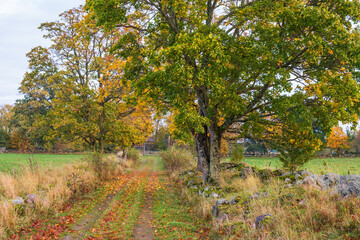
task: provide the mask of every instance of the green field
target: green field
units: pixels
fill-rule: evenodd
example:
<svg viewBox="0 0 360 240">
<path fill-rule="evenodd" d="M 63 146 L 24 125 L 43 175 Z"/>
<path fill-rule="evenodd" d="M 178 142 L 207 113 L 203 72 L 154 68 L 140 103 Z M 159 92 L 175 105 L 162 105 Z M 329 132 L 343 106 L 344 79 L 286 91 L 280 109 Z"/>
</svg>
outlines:
<svg viewBox="0 0 360 240">
<path fill-rule="evenodd" d="M 350 174 L 360 175 L 360 158 L 317 158 L 319 159 L 314 159 L 309 162 L 299 169 L 306 169 L 312 172 L 317 174 L 334 173 L 345 175 L 347 175 L 350 170 Z M 251 166 L 256 166 L 261 169 L 270 166 L 271 169 L 281 168 L 282 164 L 278 158 L 256 157 L 249 157 L 244 161 Z M 222 161 L 228 162 L 230 158 L 227 158 Z"/>
<path fill-rule="evenodd" d="M 11 172 L 15 169 L 20 170 L 25 167 L 29 167 L 29 159 L 35 161 L 40 167 L 55 167 L 64 164 L 77 162 L 83 160 L 87 155 L 83 154 L 79 155 L 71 154 L 62 155 L 58 154 L 17 154 L 8 153 L 4 154 L 0 154 L 0 172 Z M 307 169 L 314 173 L 319 174 L 329 173 L 329 172 L 346 175 L 347 175 L 350 170 L 350 174 L 355 174 L 360 175 L 360 158 L 321 158 L 312 160 L 300 169 Z M 249 157 L 244 161 L 253 166 L 260 168 L 270 167 L 272 169 L 281 168 L 282 165 L 278 158 L 258 157 Z M 229 161 L 229 157 L 222 160 L 225 162 Z"/>
<path fill-rule="evenodd" d="M 39 168 L 46 167 L 54 167 L 59 166 L 63 164 L 69 163 L 73 163 L 84 159 L 86 155 L 82 155 L 68 154 L 64 155 L 54 154 L 18 154 L 7 153 L 3 154 L 0 154 L 0 172 L 11 172 L 15 170 L 20 170 L 25 167 L 29 167 L 30 160 L 38 164 Z"/>
</svg>

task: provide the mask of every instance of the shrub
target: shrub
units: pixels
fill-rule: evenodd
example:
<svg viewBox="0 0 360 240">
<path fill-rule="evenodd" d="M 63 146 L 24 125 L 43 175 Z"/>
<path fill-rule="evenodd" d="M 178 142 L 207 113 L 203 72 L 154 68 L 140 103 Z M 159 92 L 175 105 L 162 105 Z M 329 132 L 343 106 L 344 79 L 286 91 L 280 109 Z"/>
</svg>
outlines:
<svg viewBox="0 0 360 240">
<path fill-rule="evenodd" d="M 160 155 L 161 157 L 164 161 L 164 165 L 165 169 L 166 169 L 173 172 L 174 171 L 180 170 L 185 168 L 194 163 L 194 159 L 193 156 L 190 151 L 185 149 L 179 148 L 174 146 L 170 148 L 170 150 L 163 151 Z"/>
<path fill-rule="evenodd" d="M 237 144 L 233 146 L 231 157 L 230 159 L 232 163 L 236 163 L 238 164 L 245 160 L 244 154 L 245 150 L 243 146 L 241 144 Z"/>
<path fill-rule="evenodd" d="M 312 158 L 314 151 L 305 149 L 294 148 L 287 151 L 279 151 L 281 152 L 280 156 L 280 160 L 283 164 L 283 167 L 287 170 L 291 171 L 295 171 L 297 168 L 302 166 Z"/>
<path fill-rule="evenodd" d="M 135 162 L 140 160 L 141 155 L 140 151 L 134 148 L 129 148 L 127 151 L 127 158 L 130 160 L 135 161 Z"/>
<path fill-rule="evenodd" d="M 113 161 L 109 161 L 111 160 L 104 159 L 103 155 L 99 154 L 94 154 L 91 159 L 91 164 L 93 169 L 97 174 L 99 178 L 101 181 L 108 180 L 113 176 L 115 175 L 117 168 L 116 163 Z"/>
</svg>

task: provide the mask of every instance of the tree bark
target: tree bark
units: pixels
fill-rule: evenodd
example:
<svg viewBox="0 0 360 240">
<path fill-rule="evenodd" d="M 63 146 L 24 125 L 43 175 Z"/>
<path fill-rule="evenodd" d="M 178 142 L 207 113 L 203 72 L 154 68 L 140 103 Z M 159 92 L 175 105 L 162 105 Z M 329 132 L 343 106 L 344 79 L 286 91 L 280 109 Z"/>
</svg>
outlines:
<svg viewBox="0 0 360 240">
<path fill-rule="evenodd" d="M 204 125 L 204 133 L 198 133 L 195 137 L 197 153 L 198 161 L 197 165 L 197 169 L 202 172 L 203 180 L 203 184 L 209 183 L 211 181 L 219 182 L 220 178 L 220 155 L 221 137 L 221 133 L 213 131 L 208 127 Z"/>
<path fill-rule="evenodd" d="M 125 149 L 127 148 L 123 149 L 123 153 L 122 158 L 124 161 L 127 161 L 127 149 Z"/>
<path fill-rule="evenodd" d="M 104 127 L 105 117 L 105 104 L 103 103 L 99 106 L 101 106 L 101 112 L 99 116 L 99 147 L 98 151 L 103 154 L 105 142 L 105 131 Z"/>
<path fill-rule="evenodd" d="M 220 165 L 221 156 L 220 152 L 221 146 L 221 135 L 223 135 L 219 132 L 214 132 L 210 131 L 210 141 L 211 145 L 210 154 L 210 175 L 212 179 L 216 182 L 219 182 L 220 180 L 220 174 L 221 170 Z"/>
</svg>

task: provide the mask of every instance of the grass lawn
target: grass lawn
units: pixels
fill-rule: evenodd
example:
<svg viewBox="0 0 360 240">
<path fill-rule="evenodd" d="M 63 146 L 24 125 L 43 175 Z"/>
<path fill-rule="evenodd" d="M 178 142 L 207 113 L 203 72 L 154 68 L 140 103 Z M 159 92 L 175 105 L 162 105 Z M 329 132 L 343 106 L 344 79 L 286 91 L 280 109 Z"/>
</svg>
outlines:
<svg viewBox="0 0 360 240">
<path fill-rule="evenodd" d="M 314 159 L 307 163 L 299 169 L 306 169 L 312 172 L 317 174 L 334 173 L 345 175 L 347 175 L 349 170 L 351 175 L 352 174 L 360 175 L 360 158 L 342 158 L 322 158 Z M 282 164 L 278 158 L 254 157 L 249 157 L 244 161 L 252 166 L 256 166 L 261 169 L 270 166 L 271 169 L 281 168 Z M 227 163 L 230 158 L 226 158 L 222 160 Z"/>
<path fill-rule="evenodd" d="M 24 167 L 28 167 L 30 158 L 34 162 L 38 164 L 39 167 L 54 167 L 59 166 L 63 164 L 76 162 L 84 159 L 85 155 L 80 155 L 70 154 L 66 155 L 54 154 L 21 154 L 5 153 L 0 155 L 0 172 L 12 172 L 14 169 L 19 170 Z"/>
</svg>

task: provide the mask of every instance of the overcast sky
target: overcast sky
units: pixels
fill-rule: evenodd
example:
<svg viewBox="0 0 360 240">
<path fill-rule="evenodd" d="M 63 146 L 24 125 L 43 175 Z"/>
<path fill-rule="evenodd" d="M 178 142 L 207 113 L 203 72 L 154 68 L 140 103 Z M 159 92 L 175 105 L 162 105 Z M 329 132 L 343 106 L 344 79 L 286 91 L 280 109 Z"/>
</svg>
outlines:
<svg viewBox="0 0 360 240">
<path fill-rule="evenodd" d="M 26 70 L 27 72 L 27 60 L 25 55 L 34 47 L 41 45 L 48 46 L 48 42 L 42 39 L 43 34 L 38 28 L 41 23 L 54 21 L 58 19 L 59 14 L 67 10 L 84 4 L 86 0 L 0 0 L 0 105 L 7 104 L 14 104 L 15 100 L 22 97 L 18 94 L 18 88 Z"/>
</svg>

